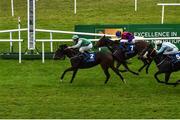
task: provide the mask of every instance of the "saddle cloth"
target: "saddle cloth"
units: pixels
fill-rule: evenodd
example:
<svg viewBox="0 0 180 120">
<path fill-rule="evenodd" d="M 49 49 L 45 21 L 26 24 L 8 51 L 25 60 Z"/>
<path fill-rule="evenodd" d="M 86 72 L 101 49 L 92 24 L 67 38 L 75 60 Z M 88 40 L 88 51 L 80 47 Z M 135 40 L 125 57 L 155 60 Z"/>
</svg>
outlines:
<svg viewBox="0 0 180 120">
<path fill-rule="evenodd" d="M 95 53 L 89 53 L 85 52 L 87 53 L 82 53 L 83 57 L 83 62 L 87 63 L 94 62 L 95 62 L 95 57 L 96 57 Z"/>
<path fill-rule="evenodd" d="M 128 44 L 125 43 L 126 45 L 123 46 L 124 42 L 123 44 L 121 41 L 120 46 L 120 48 L 125 49 L 126 53 L 129 54 L 136 52 L 134 50 L 135 45 L 134 44 L 130 44 L 126 43 Z M 127 48 L 124 48 L 125 47 Z"/>
<path fill-rule="evenodd" d="M 175 54 L 169 55 L 173 64 L 174 63 L 180 62 L 180 52 Z"/>
</svg>

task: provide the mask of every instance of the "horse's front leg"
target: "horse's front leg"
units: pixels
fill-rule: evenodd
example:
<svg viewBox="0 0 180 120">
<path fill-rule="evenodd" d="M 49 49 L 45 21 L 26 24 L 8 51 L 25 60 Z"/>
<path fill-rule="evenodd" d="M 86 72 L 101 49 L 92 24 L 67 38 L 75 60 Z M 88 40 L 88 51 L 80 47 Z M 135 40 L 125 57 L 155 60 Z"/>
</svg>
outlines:
<svg viewBox="0 0 180 120">
<path fill-rule="evenodd" d="M 180 85 L 180 80 L 177 80 L 176 83 L 175 88 L 179 83 Z"/>
<path fill-rule="evenodd" d="M 168 83 L 171 73 L 172 72 L 168 73 L 165 73 L 165 84 L 167 85 L 171 85 L 178 86 L 176 85 L 180 83 L 177 82 L 173 83 Z"/>
<path fill-rule="evenodd" d="M 148 69 L 148 66 L 147 65 L 149 65 L 148 62 L 146 59 L 141 58 L 142 63 L 143 62 L 143 66 L 139 68 L 138 72 L 141 72 L 144 69 L 144 67 L 146 67 L 146 74 Z M 140 59 L 140 58 L 139 58 Z M 147 67 L 146 66 L 147 66 Z"/>
<path fill-rule="evenodd" d="M 120 67 L 121 63 L 117 62 L 116 68 L 118 69 Z"/>
<path fill-rule="evenodd" d="M 79 69 L 74 69 L 73 71 L 73 75 L 71 79 L 70 83 L 72 83 L 78 70 Z"/>
<path fill-rule="evenodd" d="M 135 75 L 139 75 L 139 74 L 129 69 L 129 67 L 128 67 L 126 62 L 123 62 L 123 65 L 127 70 Z"/>
<path fill-rule="evenodd" d="M 149 68 L 152 62 L 152 59 L 148 64 L 146 68 L 146 74 L 150 73 L 149 72 Z"/>
<path fill-rule="evenodd" d="M 157 82 L 162 83 L 166 83 L 164 82 L 159 80 L 159 78 L 157 77 L 159 74 L 163 74 L 161 73 L 163 72 L 159 71 L 155 73 L 154 76 L 157 81 Z"/>
<path fill-rule="evenodd" d="M 118 62 L 116 68 L 121 72 L 127 72 L 128 71 L 124 66 L 125 69 L 124 70 L 120 70 L 119 68 L 122 63 Z"/>
<path fill-rule="evenodd" d="M 148 65 L 145 63 L 144 63 L 142 67 L 139 68 L 138 72 L 141 72 L 144 67 Z"/>
<path fill-rule="evenodd" d="M 66 73 L 66 72 L 71 71 L 75 70 L 73 69 L 75 68 L 71 67 L 67 69 L 66 69 L 61 76 L 61 81 L 62 81 Z"/>
<path fill-rule="evenodd" d="M 149 72 L 149 68 L 151 63 L 147 65 L 146 70 L 146 74 L 150 73 Z"/>
<path fill-rule="evenodd" d="M 118 69 L 113 66 L 111 66 L 111 68 L 121 79 L 125 84 L 126 82 L 121 74 L 120 74 Z"/>
</svg>

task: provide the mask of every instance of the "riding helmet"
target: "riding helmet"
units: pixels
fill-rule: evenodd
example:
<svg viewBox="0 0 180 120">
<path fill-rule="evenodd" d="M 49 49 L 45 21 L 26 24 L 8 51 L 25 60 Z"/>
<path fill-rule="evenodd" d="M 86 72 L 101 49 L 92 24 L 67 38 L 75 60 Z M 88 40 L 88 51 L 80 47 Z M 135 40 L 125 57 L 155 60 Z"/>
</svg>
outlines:
<svg viewBox="0 0 180 120">
<path fill-rule="evenodd" d="M 75 40 L 79 38 L 79 36 L 77 35 L 73 35 L 72 39 Z"/>
<path fill-rule="evenodd" d="M 119 31 L 116 32 L 116 37 L 120 38 L 121 36 L 121 32 Z"/>
</svg>

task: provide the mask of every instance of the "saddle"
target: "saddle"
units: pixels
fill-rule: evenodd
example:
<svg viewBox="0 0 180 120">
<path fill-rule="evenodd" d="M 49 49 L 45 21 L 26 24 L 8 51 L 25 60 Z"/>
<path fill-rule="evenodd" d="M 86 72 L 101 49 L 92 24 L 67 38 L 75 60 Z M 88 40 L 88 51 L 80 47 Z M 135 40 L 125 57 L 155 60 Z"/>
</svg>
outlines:
<svg viewBox="0 0 180 120">
<path fill-rule="evenodd" d="M 129 54 L 133 54 L 135 52 L 134 49 L 135 45 L 132 43 L 120 43 L 120 49 L 121 49 L 128 55 Z"/>
<path fill-rule="evenodd" d="M 180 52 L 178 52 L 178 53 L 170 55 L 168 55 L 168 56 L 173 64 L 175 64 L 179 62 L 180 62 Z"/>
<path fill-rule="evenodd" d="M 95 61 L 95 53 L 83 52 L 85 53 L 81 53 L 78 55 L 82 60 L 82 61 L 86 63 L 93 62 Z"/>
</svg>

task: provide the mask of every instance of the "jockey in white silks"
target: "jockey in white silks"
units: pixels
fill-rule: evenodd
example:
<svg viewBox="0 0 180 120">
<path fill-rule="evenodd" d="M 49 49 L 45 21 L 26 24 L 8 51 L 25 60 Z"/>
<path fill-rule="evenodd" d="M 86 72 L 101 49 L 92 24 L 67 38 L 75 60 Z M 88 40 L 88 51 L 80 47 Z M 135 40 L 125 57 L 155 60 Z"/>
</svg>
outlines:
<svg viewBox="0 0 180 120">
<path fill-rule="evenodd" d="M 162 43 L 158 43 L 157 46 L 159 44 L 161 45 L 161 47 L 157 52 L 157 54 L 161 54 L 166 55 L 175 54 L 179 52 L 179 49 L 176 47 L 177 46 L 169 42 L 163 42 L 162 45 L 161 44 Z"/>
</svg>

